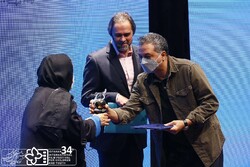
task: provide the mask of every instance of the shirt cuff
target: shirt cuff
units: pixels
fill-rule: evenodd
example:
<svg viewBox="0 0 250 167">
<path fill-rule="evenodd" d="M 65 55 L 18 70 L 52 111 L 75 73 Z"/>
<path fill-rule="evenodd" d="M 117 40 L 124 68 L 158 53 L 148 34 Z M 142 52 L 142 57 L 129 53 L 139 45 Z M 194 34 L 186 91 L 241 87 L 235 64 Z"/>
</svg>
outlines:
<svg viewBox="0 0 250 167">
<path fill-rule="evenodd" d="M 90 119 L 94 121 L 96 128 L 96 134 L 95 135 L 96 137 L 100 134 L 101 130 L 101 122 L 99 117 L 97 116 L 94 116 L 87 118 Z"/>
<path fill-rule="evenodd" d="M 116 104 L 118 100 L 118 98 L 120 95 L 121 94 L 117 93 L 116 98 Z"/>
</svg>

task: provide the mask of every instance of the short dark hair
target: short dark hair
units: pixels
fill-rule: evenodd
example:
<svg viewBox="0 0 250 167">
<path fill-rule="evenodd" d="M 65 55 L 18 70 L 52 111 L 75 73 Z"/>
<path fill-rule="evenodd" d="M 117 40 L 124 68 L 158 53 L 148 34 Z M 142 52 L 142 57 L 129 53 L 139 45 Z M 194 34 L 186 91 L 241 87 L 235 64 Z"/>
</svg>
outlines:
<svg viewBox="0 0 250 167">
<path fill-rule="evenodd" d="M 154 33 L 150 32 L 152 33 L 147 33 L 147 34 L 141 37 L 139 37 L 139 45 L 148 44 L 152 44 L 154 46 L 154 50 L 158 53 L 163 52 L 161 51 L 166 51 L 167 54 L 169 54 L 169 49 L 167 41 L 164 37 L 156 33 Z"/>
<path fill-rule="evenodd" d="M 108 32 L 110 35 L 111 37 L 112 35 L 112 31 L 114 24 L 119 22 L 128 21 L 130 22 L 132 28 L 133 34 L 135 34 L 136 28 L 136 27 L 135 23 L 133 19 L 129 14 L 130 13 L 124 12 L 119 12 L 117 13 L 113 16 L 109 22 L 108 27 Z"/>
</svg>

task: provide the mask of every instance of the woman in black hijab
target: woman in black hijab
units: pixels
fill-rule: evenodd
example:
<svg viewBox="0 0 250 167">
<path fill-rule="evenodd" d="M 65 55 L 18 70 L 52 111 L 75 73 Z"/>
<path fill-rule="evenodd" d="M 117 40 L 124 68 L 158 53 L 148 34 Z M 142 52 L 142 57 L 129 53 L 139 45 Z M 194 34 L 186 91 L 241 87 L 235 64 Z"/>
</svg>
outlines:
<svg viewBox="0 0 250 167">
<path fill-rule="evenodd" d="M 21 132 L 21 149 L 27 149 L 25 158 L 23 160 L 22 164 L 33 165 L 38 166 L 46 163 L 55 164 L 56 167 L 58 162 L 53 161 L 53 163 L 50 162 L 52 159 L 45 161 L 39 156 L 35 157 L 35 153 L 39 153 L 39 149 L 48 149 L 49 153 L 48 156 L 50 156 L 50 150 L 57 149 L 63 151 L 67 151 L 66 149 L 70 149 L 70 151 L 66 153 L 71 153 L 71 149 L 76 149 L 72 153 L 71 161 L 61 165 L 64 166 L 75 164 L 80 167 L 85 167 L 86 165 L 84 152 L 84 148 L 87 141 L 90 141 L 100 134 L 101 126 L 108 125 L 109 121 L 106 113 L 102 114 L 94 115 L 86 120 L 82 120 L 81 116 L 76 113 L 76 104 L 73 100 L 73 96 L 69 92 L 70 89 L 73 82 L 73 66 L 69 57 L 64 54 L 55 54 L 44 57 L 37 71 L 38 81 L 39 88 L 38 86 L 35 91 L 26 108 L 23 116 Z M 59 163 L 65 163 L 64 161 Z"/>
</svg>

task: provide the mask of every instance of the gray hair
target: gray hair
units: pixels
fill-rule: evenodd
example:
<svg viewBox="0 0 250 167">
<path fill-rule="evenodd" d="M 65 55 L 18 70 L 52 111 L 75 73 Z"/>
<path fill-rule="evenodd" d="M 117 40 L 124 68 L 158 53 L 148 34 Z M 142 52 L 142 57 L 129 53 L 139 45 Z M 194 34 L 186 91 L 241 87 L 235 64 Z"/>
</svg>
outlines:
<svg viewBox="0 0 250 167">
<path fill-rule="evenodd" d="M 108 25 L 108 32 L 110 35 L 111 37 L 112 35 L 112 30 L 115 23 L 123 22 L 125 21 L 129 21 L 131 25 L 133 33 L 134 34 L 135 34 L 136 28 L 136 27 L 135 23 L 133 19 L 129 14 L 130 13 L 124 12 L 119 12 L 115 14 L 111 19 Z"/>
<path fill-rule="evenodd" d="M 139 37 L 139 45 L 148 44 L 152 44 L 154 46 L 154 50 L 158 53 L 163 52 L 161 51 L 166 51 L 167 54 L 169 54 L 169 49 L 168 44 L 165 38 L 162 36 L 156 33 L 149 33 L 141 37 Z"/>
</svg>

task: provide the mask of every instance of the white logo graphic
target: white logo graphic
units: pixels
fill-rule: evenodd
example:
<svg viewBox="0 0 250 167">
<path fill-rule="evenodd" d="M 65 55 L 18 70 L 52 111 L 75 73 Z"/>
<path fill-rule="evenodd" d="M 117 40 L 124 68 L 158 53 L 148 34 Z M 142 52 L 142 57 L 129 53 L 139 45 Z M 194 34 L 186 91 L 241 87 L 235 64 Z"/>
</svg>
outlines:
<svg viewBox="0 0 250 167">
<path fill-rule="evenodd" d="M 41 165 L 48 165 L 48 151 L 49 153 L 48 149 L 37 149 L 34 147 L 31 149 L 27 149 L 26 151 L 25 158 L 27 159 L 26 163 L 28 164 L 26 165 L 34 165 L 32 166 Z"/>
<path fill-rule="evenodd" d="M 67 146 L 62 146 L 61 148 L 45 149 L 41 149 L 34 147 L 30 149 L 5 149 L 1 150 L 1 162 L 0 166 L 52 166 L 56 166 L 60 167 L 65 166 L 69 167 L 70 166 L 75 166 L 77 163 L 77 152 L 75 149 L 70 146 L 66 147 Z"/>
</svg>

